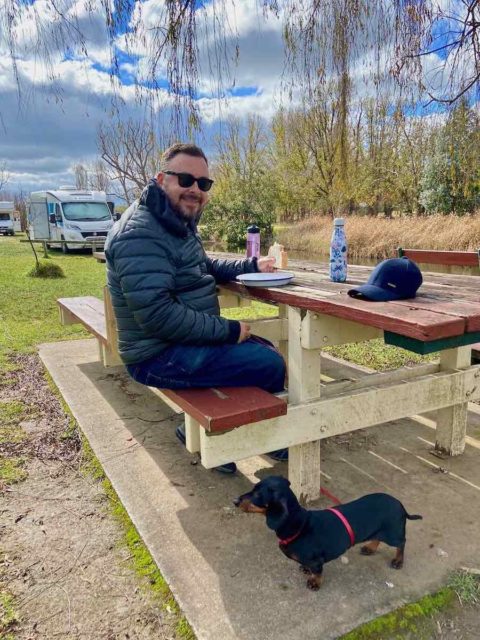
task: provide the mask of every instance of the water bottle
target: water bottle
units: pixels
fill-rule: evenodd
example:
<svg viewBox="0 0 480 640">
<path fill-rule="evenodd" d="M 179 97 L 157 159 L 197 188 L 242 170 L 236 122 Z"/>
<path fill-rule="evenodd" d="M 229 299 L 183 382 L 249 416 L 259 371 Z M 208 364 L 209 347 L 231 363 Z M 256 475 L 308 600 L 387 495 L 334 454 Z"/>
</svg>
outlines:
<svg viewBox="0 0 480 640">
<path fill-rule="evenodd" d="M 246 252 L 248 258 L 255 257 L 260 258 L 260 229 L 254 224 L 247 227 L 247 231 Z"/>
<path fill-rule="evenodd" d="M 336 218 L 334 221 L 334 229 L 332 235 L 330 249 L 330 256 L 329 271 L 330 279 L 334 282 L 345 282 L 347 277 L 347 244 L 344 227 L 344 218 Z"/>
</svg>

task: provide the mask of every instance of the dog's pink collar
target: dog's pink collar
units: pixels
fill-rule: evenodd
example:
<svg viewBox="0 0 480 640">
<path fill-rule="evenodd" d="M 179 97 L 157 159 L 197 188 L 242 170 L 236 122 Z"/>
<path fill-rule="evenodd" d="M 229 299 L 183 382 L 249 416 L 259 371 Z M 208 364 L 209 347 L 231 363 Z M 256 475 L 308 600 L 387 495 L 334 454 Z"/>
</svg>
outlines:
<svg viewBox="0 0 480 640">
<path fill-rule="evenodd" d="M 280 546 L 286 546 L 292 542 L 299 537 L 302 531 L 303 527 L 302 528 L 302 529 L 292 536 L 288 538 L 284 539 L 278 539 L 278 542 Z"/>
<path fill-rule="evenodd" d="M 327 508 L 326 510 L 333 512 L 342 522 L 344 525 L 350 538 L 351 546 L 354 546 L 355 542 L 355 538 L 354 533 L 350 525 L 350 524 L 346 518 L 341 512 L 334 508 Z"/>
<path fill-rule="evenodd" d="M 300 536 L 304 529 L 307 521 L 307 519 L 305 519 L 305 520 L 297 533 L 287 538 L 283 539 L 278 539 L 279 546 L 286 546 L 292 542 Z"/>
</svg>

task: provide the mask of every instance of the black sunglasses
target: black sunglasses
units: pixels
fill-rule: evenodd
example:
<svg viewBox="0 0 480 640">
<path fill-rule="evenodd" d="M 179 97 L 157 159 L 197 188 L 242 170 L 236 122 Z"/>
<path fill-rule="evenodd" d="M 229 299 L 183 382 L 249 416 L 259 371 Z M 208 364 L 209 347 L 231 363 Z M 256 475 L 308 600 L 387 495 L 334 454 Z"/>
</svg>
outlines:
<svg viewBox="0 0 480 640">
<path fill-rule="evenodd" d="M 187 188 L 192 186 L 197 181 L 198 187 L 201 191 L 206 192 L 210 190 L 212 186 L 214 181 L 210 179 L 205 177 L 195 178 L 192 174 L 188 173 L 178 172 L 167 170 L 163 172 L 164 174 L 177 176 L 179 186 L 183 188 Z"/>
</svg>

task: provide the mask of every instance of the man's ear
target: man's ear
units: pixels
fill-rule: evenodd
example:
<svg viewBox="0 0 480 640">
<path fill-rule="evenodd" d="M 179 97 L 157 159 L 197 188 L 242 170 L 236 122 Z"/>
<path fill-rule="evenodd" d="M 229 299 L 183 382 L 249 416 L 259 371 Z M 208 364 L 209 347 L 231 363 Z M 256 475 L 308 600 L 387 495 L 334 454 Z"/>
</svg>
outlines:
<svg viewBox="0 0 480 640">
<path fill-rule="evenodd" d="M 163 172 L 159 172 L 156 177 L 156 181 L 158 186 L 162 186 L 163 184 L 164 179 L 165 175 Z"/>
</svg>

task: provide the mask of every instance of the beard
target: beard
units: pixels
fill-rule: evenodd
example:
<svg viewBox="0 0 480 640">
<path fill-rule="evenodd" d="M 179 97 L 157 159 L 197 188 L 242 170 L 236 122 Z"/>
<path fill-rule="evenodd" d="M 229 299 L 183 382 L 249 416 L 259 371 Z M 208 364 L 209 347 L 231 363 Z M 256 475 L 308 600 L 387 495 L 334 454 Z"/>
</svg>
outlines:
<svg viewBox="0 0 480 640">
<path fill-rule="evenodd" d="M 203 208 L 200 201 L 197 202 L 197 207 L 194 209 L 188 206 L 182 206 L 182 197 L 177 204 L 171 206 L 178 217 L 180 217 L 183 221 L 188 222 L 192 220 L 197 220 L 200 216 L 203 210 Z M 190 198 L 187 202 L 193 202 Z"/>
</svg>

